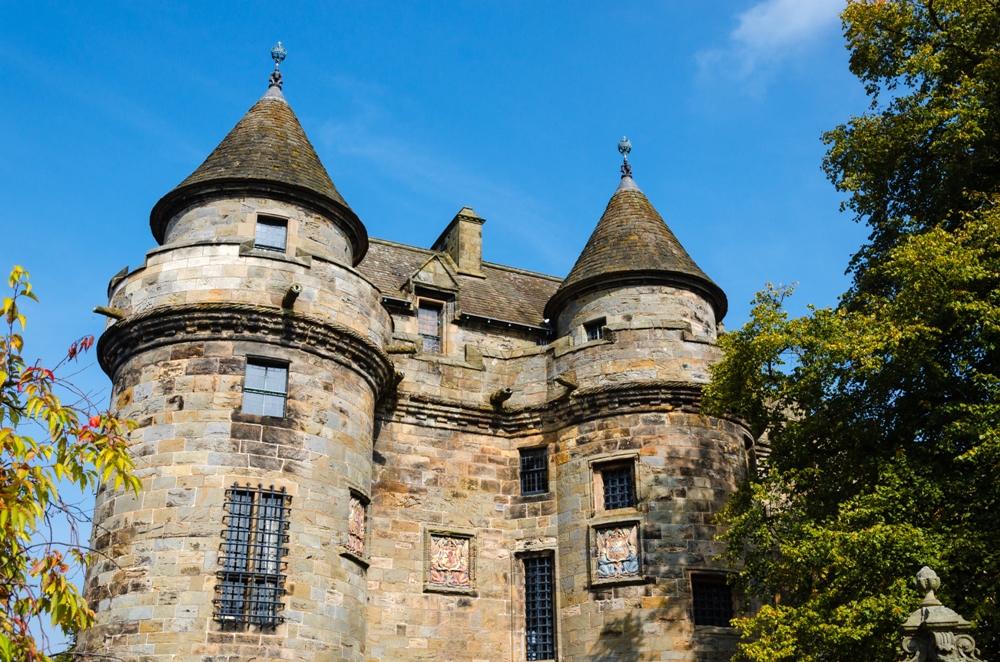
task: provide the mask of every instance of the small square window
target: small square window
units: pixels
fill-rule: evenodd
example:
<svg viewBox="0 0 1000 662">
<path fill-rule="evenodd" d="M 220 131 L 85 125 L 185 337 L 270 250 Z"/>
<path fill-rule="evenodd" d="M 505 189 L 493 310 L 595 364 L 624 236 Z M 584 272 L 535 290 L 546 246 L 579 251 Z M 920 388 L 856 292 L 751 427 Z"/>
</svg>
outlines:
<svg viewBox="0 0 1000 662">
<path fill-rule="evenodd" d="M 287 366 L 282 366 L 248 360 L 246 368 L 242 413 L 275 417 L 284 417 L 287 394 L 287 383 L 288 371 Z"/>
<path fill-rule="evenodd" d="M 606 318 L 600 318 L 602 319 L 592 321 L 588 323 L 584 324 L 585 335 L 588 342 L 603 339 L 603 328 L 606 324 Z"/>
<path fill-rule="evenodd" d="M 426 301 L 420 301 L 418 308 L 418 332 L 422 340 L 421 352 L 442 353 L 442 304 Z"/>
<path fill-rule="evenodd" d="M 619 463 L 605 465 L 595 468 L 595 506 L 597 510 L 612 510 L 636 507 L 636 499 L 634 463 Z"/>
<path fill-rule="evenodd" d="M 522 495 L 529 495 L 542 494 L 548 492 L 548 465 L 546 448 L 538 448 L 534 449 L 524 449 L 520 451 L 520 483 Z"/>
<path fill-rule="evenodd" d="M 693 576 L 691 580 L 692 592 L 692 612 L 695 625 L 700 625 L 722 627 L 730 627 L 730 622 L 733 617 L 733 603 L 731 589 L 722 577 Z"/>
<path fill-rule="evenodd" d="M 254 248 L 282 252 L 286 252 L 287 236 L 287 222 L 282 219 L 264 216 L 259 216 L 256 225 Z"/>
</svg>

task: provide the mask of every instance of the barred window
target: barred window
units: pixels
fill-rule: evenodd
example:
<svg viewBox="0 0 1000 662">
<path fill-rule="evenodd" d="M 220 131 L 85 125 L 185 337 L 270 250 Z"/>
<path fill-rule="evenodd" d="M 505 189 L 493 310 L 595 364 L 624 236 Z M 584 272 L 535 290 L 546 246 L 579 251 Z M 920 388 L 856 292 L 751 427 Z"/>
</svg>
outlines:
<svg viewBox="0 0 1000 662">
<path fill-rule="evenodd" d="M 422 352 L 440 353 L 442 348 L 442 326 L 441 322 L 442 312 L 442 305 L 422 300 L 418 306 L 418 332 L 422 340 Z"/>
<path fill-rule="evenodd" d="M 287 381 L 288 371 L 287 366 L 280 366 L 275 364 L 248 359 L 246 367 L 242 413 L 276 417 L 284 417 L 287 393 Z"/>
<path fill-rule="evenodd" d="M 691 578 L 692 589 L 693 617 L 695 625 L 702 625 L 722 627 L 729 627 L 733 614 L 733 609 L 731 589 L 722 577 L 701 577 L 695 576 Z"/>
<path fill-rule="evenodd" d="M 285 488 L 240 486 L 235 484 L 226 493 L 226 514 L 224 518 L 223 553 L 220 562 L 218 596 L 213 602 L 215 607 L 214 618 L 221 623 L 236 626 L 256 625 L 262 628 L 273 628 L 285 619 L 277 613 L 283 606 L 278 599 L 284 594 L 283 557 L 288 553 L 286 548 L 290 497 L 285 494 Z"/>
<path fill-rule="evenodd" d="M 602 318 L 585 324 L 584 323 L 584 328 L 587 341 L 601 340 L 603 336 L 603 328 L 606 324 L 606 318 Z"/>
<path fill-rule="evenodd" d="M 262 216 L 258 216 L 256 226 L 254 248 L 282 252 L 286 252 L 287 236 L 287 223 L 284 219 Z"/>
<path fill-rule="evenodd" d="M 631 464 L 609 466 L 601 469 L 600 474 L 603 487 L 603 502 L 604 510 L 610 510 L 633 507 L 636 505 L 635 492 L 634 466 Z"/>
<path fill-rule="evenodd" d="M 553 556 L 524 557 L 525 586 L 526 659 L 530 661 L 555 659 L 555 636 L 553 586 Z"/>
<path fill-rule="evenodd" d="M 547 448 L 536 448 L 534 449 L 521 449 L 520 454 L 520 479 L 521 495 L 527 495 L 541 494 L 548 491 L 548 471 Z"/>
</svg>

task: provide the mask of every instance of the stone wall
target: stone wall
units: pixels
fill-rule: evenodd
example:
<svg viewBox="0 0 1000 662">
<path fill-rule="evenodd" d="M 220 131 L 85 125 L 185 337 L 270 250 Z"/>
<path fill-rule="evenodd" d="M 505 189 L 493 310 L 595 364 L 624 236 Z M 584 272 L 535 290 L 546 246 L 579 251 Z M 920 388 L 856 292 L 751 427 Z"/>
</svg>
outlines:
<svg viewBox="0 0 1000 662">
<path fill-rule="evenodd" d="M 335 226 L 290 205 L 240 199 L 185 211 L 169 229 L 167 244 L 151 251 L 144 265 L 111 285 L 111 304 L 127 316 L 111 324 L 101 343 L 102 365 L 115 377 L 113 404 L 120 415 L 140 420 L 133 450 L 146 488 L 139 500 L 103 489 L 97 500 L 95 546 L 109 555 L 88 574 L 87 589 L 99 611 L 99 623 L 81 639 L 87 650 L 107 649 L 124 658 L 261 659 L 401 661 L 434 659 L 473 662 L 525 659 L 524 557 L 551 554 L 555 564 L 558 659 L 580 661 L 621 654 L 682 660 L 723 659 L 734 647 L 731 629 L 694 627 L 690 615 L 690 573 L 719 571 L 713 517 L 745 474 L 744 429 L 697 415 L 699 392 L 719 354 L 711 308 L 697 295 L 661 286 L 624 287 L 583 297 L 564 312 L 566 332 L 547 345 L 537 345 L 538 331 L 471 321 L 449 308 L 442 355 L 422 352 L 414 315 L 380 306 L 380 293 L 337 254 L 347 244 Z M 275 631 L 228 631 L 212 618 L 227 486 L 248 481 L 287 489 L 291 502 L 284 618 Z M 270 358 L 290 365 L 287 418 L 254 417 L 239 411 L 247 356 Z M 596 536 L 613 524 L 636 537 L 642 566 L 623 582 L 596 581 Z M 635 470 L 639 498 L 635 508 L 601 512 L 595 472 L 604 462 L 628 462 Z M 256 213 L 286 214 L 290 248 L 283 254 L 252 249 L 253 223 Z M 519 450 L 542 447 L 548 449 L 549 492 L 520 495 Z M 351 498 L 367 508 L 365 552 L 350 553 Z M 434 574 L 436 554 L 468 559 L 463 569 Z M 581 324 L 605 317 L 603 338 L 587 341 Z M 283 307 L 282 300 L 292 282 L 304 286 L 293 307 Z M 498 389 L 512 389 L 506 403 L 490 402 Z"/>
</svg>

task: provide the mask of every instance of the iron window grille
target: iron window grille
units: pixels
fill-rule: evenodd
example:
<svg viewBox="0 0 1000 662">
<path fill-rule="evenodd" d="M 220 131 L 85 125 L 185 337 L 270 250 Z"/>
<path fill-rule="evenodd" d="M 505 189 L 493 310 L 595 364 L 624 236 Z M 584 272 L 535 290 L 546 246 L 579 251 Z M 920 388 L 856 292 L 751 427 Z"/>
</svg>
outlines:
<svg viewBox="0 0 1000 662">
<path fill-rule="evenodd" d="M 606 318 L 602 318 L 585 324 L 584 327 L 587 342 L 603 339 L 603 328 L 606 324 Z"/>
<path fill-rule="evenodd" d="M 254 248 L 259 249 L 281 252 L 285 252 L 287 244 L 287 222 L 281 219 L 259 216 L 256 224 Z"/>
<path fill-rule="evenodd" d="M 620 465 L 601 469 L 601 476 L 603 485 L 604 505 L 604 510 L 610 510 L 635 507 L 635 492 L 634 467 L 630 465 Z"/>
<path fill-rule="evenodd" d="M 524 557 L 525 584 L 526 659 L 530 661 L 555 659 L 555 635 L 553 589 L 553 556 L 548 556 Z"/>
<path fill-rule="evenodd" d="M 283 606 L 279 599 L 284 593 L 283 557 L 289 552 L 286 547 L 290 498 L 285 492 L 285 488 L 240 486 L 236 482 L 226 493 L 226 514 L 224 518 L 223 544 L 217 588 L 218 597 L 213 602 L 215 620 L 226 625 L 241 627 L 252 625 L 272 629 L 285 620 L 279 613 Z"/>
<path fill-rule="evenodd" d="M 548 492 L 548 471 L 547 448 L 537 448 L 535 449 L 525 449 L 520 451 L 520 486 L 522 495 L 534 495 Z"/>
<path fill-rule="evenodd" d="M 418 307 L 418 332 L 422 340 L 422 352 L 440 353 L 442 344 L 441 339 L 441 327 L 442 307 L 439 305 L 421 302 Z"/>
<path fill-rule="evenodd" d="M 701 625 L 723 627 L 730 627 L 730 622 L 733 617 L 732 593 L 729 585 L 720 579 L 691 577 L 692 589 L 693 617 L 695 625 Z"/>
<path fill-rule="evenodd" d="M 285 416 L 288 371 L 287 366 L 282 366 L 248 360 L 246 368 L 242 409 L 243 413 L 281 418 Z"/>
</svg>

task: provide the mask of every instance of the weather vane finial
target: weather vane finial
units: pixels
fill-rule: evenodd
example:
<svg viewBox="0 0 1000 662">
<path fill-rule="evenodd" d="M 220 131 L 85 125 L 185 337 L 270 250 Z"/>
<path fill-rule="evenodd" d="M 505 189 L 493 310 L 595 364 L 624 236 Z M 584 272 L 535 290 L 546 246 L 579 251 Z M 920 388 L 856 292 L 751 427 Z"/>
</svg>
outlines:
<svg viewBox="0 0 1000 662">
<path fill-rule="evenodd" d="M 624 156 L 624 164 L 621 166 L 622 178 L 631 177 L 632 173 L 631 166 L 628 161 L 628 155 L 631 151 L 632 147 L 631 142 L 624 136 L 618 143 L 618 151 Z"/>
<path fill-rule="evenodd" d="M 271 56 L 275 63 L 275 68 L 270 77 L 270 87 L 276 87 L 280 90 L 282 87 L 282 74 L 280 73 L 279 66 L 281 62 L 285 59 L 287 52 L 285 48 L 283 48 L 280 41 L 271 49 Z"/>
</svg>

